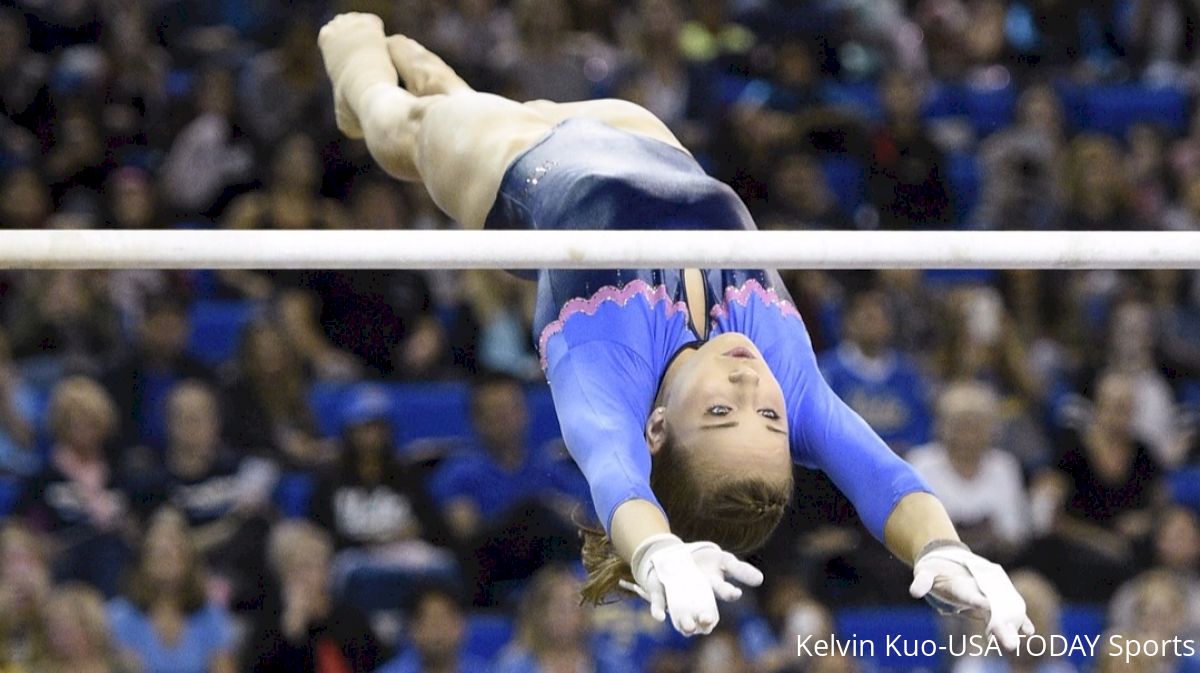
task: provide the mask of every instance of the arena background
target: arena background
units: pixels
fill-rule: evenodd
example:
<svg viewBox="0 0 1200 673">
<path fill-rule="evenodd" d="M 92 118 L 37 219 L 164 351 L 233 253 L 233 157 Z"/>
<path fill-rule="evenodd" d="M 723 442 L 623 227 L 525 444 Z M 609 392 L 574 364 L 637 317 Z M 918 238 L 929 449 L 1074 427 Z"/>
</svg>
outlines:
<svg viewBox="0 0 1200 673">
<path fill-rule="evenodd" d="M 458 670 L 644 672 L 1200 670 L 1197 657 L 1160 656 L 1130 663 L 1078 656 L 980 661 L 948 657 L 796 657 L 796 635 L 866 639 L 938 639 L 977 628 L 943 619 L 907 597 L 908 570 L 884 552 L 821 475 L 798 473 L 795 505 L 770 546 L 757 555 L 768 584 L 726 609 L 718 633 L 685 642 L 635 601 L 579 608 L 576 527 L 591 515 L 585 483 L 565 455 L 529 334 L 532 287 L 500 272 L 58 272 L 0 272 L 0 672 L 421 671 L 418 660 L 463 651 Z M 524 99 L 631 98 L 662 117 L 711 172 L 737 189 L 763 228 L 1185 230 L 1200 228 L 1200 129 L 1193 109 L 1200 78 L 1199 5 L 1189 0 L 729 0 L 421 0 L 338 2 L 255 0 L 7 0 L 0 11 L 0 227 L 7 228 L 452 229 L 421 189 L 392 182 L 374 167 L 362 144 L 339 138 L 314 36 L 337 10 L 372 11 L 443 56 L 478 88 Z M 1042 634 L 1194 638 L 1200 623 L 1200 489 L 1195 427 L 1200 404 L 1200 277 L 1193 270 L 1144 272 L 795 272 L 786 275 L 833 388 L 934 485 L 973 549 L 1009 567 Z"/>
</svg>

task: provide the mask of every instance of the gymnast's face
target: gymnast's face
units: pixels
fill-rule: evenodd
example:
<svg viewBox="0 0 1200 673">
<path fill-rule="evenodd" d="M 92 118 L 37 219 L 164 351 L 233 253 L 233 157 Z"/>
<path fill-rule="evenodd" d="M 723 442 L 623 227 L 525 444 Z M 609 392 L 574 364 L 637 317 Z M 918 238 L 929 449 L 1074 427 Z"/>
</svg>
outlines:
<svg viewBox="0 0 1200 673">
<path fill-rule="evenodd" d="M 789 429 L 782 389 L 753 342 L 741 334 L 727 333 L 714 338 L 697 350 L 681 354 L 667 374 L 659 403 L 649 419 L 647 433 L 653 453 L 664 447 L 668 434 L 673 445 L 692 454 L 692 458 L 726 468 L 735 464 L 743 477 L 779 473 L 790 474 Z"/>
</svg>

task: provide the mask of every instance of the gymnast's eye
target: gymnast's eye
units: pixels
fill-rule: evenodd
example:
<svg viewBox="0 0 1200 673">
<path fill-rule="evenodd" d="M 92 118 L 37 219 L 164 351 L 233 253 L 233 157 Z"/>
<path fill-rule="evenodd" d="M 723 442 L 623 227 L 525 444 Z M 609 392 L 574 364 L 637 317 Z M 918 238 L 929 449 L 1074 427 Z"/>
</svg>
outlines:
<svg viewBox="0 0 1200 673">
<path fill-rule="evenodd" d="M 773 409 L 766 408 L 759 410 L 759 414 L 769 419 L 774 420 L 779 420 L 779 414 Z"/>
<path fill-rule="evenodd" d="M 725 405 L 714 405 L 707 410 L 708 414 L 715 416 L 725 416 L 731 412 L 731 408 Z"/>
</svg>

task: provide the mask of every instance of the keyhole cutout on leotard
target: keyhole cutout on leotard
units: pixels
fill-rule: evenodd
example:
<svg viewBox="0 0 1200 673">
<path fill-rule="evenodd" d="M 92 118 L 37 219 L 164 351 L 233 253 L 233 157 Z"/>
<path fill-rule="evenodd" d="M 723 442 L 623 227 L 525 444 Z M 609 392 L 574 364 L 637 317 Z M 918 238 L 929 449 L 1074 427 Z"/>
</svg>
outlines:
<svg viewBox="0 0 1200 673">
<path fill-rule="evenodd" d="M 708 333 L 707 306 L 706 291 L 703 276 L 699 269 L 690 268 L 683 271 L 685 296 L 693 329 L 700 339 L 707 339 Z"/>
</svg>

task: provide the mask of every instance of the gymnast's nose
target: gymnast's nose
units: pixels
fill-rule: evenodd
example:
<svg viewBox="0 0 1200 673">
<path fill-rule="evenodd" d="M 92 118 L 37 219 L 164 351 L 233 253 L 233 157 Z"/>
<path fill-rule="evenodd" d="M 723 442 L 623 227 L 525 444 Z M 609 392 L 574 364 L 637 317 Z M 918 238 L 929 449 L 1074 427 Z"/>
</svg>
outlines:
<svg viewBox="0 0 1200 673">
<path fill-rule="evenodd" d="M 730 382 L 741 385 L 757 385 L 760 379 L 759 374 L 749 367 L 740 367 L 730 372 L 729 377 Z"/>
</svg>

